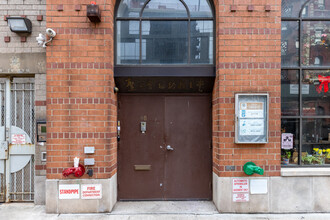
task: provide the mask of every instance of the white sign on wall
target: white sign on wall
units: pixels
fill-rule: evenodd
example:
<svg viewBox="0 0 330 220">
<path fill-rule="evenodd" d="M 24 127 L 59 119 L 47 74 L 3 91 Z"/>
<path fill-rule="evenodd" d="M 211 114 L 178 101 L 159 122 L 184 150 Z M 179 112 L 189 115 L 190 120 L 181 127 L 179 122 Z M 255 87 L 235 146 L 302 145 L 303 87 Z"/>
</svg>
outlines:
<svg viewBox="0 0 330 220">
<path fill-rule="evenodd" d="M 268 183 L 267 179 L 252 179 L 250 180 L 251 194 L 267 194 L 268 192 Z"/>
<path fill-rule="evenodd" d="M 24 134 L 12 134 L 11 139 L 11 143 L 14 144 L 26 144 L 26 139 Z"/>
<path fill-rule="evenodd" d="M 249 202 L 249 194 L 247 193 L 234 193 L 233 196 L 233 202 Z"/>
<path fill-rule="evenodd" d="M 60 184 L 59 187 L 59 199 L 79 199 L 80 197 L 80 188 L 79 184 Z"/>
<path fill-rule="evenodd" d="M 237 178 L 235 178 L 233 179 L 232 192 L 237 193 L 249 192 L 249 180 L 247 179 Z"/>
<path fill-rule="evenodd" d="M 83 184 L 81 190 L 81 198 L 84 199 L 101 199 L 102 197 L 102 185 L 100 184 Z"/>
</svg>

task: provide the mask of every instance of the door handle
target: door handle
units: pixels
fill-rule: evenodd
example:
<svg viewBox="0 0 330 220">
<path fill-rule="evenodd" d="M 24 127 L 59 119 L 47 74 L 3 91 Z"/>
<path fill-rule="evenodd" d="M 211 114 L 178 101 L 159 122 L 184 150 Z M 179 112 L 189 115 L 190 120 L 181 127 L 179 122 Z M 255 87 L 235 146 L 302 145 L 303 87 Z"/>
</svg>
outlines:
<svg viewBox="0 0 330 220">
<path fill-rule="evenodd" d="M 175 149 L 173 148 L 169 145 L 167 145 L 166 149 L 169 151 L 173 151 Z"/>
</svg>

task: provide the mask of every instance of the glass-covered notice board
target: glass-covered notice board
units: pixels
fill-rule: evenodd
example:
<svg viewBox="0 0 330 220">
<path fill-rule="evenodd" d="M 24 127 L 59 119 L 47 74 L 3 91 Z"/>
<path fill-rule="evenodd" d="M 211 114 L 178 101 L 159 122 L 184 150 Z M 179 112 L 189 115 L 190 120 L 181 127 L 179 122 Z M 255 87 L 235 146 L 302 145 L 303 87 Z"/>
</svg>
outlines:
<svg viewBox="0 0 330 220">
<path fill-rule="evenodd" d="M 269 95 L 266 93 L 241 93 L 235 95 L 235 143 L 254 144 L 259 144 L 268 143 L 268 103 Z"/>
</svg>

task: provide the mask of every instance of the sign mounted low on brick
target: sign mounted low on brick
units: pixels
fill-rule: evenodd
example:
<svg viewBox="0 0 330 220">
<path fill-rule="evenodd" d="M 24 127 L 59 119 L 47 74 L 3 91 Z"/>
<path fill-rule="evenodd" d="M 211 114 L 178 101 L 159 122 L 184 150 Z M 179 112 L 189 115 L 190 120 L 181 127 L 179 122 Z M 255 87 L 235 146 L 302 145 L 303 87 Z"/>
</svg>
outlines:
<svg viewBox="0 0 330 220">
<path fill-rule="evenodd" d="M 79 199 L 80 197 L 80 185 L 78 184 L 62 184 L 60 185 L 59 186 L 59 199 Z"/>
<path fill-rule="evenodd" d="M 233 183 L 232 186 L 232 192 L 235 193 L 248 193 L 249 191 L 249 179 L 238 178 L 234 178 L 232 183 Z"/>
<path fill-rule="evenodd" d="M 100 184 L 83 184 L 81 190 L 81 198 L 84 199 L 101 199 L 102 197 L 102 185 Z"/>
</svg>

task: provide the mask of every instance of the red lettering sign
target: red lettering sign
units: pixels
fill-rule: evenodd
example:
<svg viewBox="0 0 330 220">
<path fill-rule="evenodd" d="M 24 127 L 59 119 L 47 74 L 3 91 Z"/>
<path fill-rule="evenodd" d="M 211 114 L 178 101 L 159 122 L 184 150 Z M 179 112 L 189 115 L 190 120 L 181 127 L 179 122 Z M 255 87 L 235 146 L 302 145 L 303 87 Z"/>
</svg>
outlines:
<svg viewBox="0 0 330 220">
<path fill-rule="evenodd" d="M 101 199 L 102 197 L 102 185 L 100 184 L 88 184 L 90 185 L 85 184 L 87 185 L 82 185 L 82 189 L 81 198 L 84 199 Z"/>
<path fill-rule="evenodd" d="M 59 187 L 59 199 L 79 199 L 80 197 L 80 185 L 78 184 L 60 184 Z"/>
<path fill-rule="evenodd" d="M 249 192 L 249 181 L 248 179 L 237 178 L 233 179 L 232 193 L 233 192 Z"/>
</svg>

